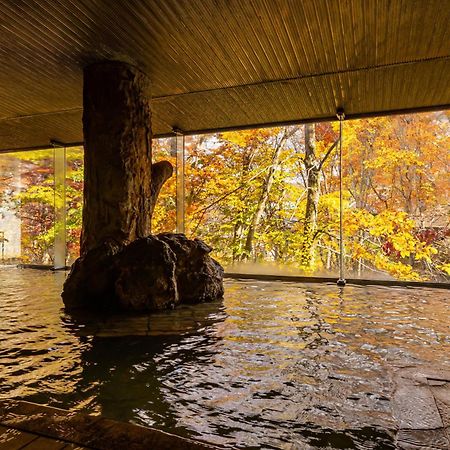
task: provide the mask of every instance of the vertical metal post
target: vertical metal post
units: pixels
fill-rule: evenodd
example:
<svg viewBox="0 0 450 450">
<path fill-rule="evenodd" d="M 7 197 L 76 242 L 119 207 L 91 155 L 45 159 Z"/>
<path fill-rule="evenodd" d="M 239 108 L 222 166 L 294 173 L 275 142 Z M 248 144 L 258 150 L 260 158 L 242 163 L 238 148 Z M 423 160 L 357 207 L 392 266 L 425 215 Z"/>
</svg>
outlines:
<svg viewBox="0 0 450 450">
<path fill-rule="evenodd" d="M 65 268 L 66 264 L 66 148 L 63 146 L 58 146 L 53 143 L 54 147 L 54 231 L 54 269 L 58 269 Z"/>
<path fill-rule="evenodd" d="M 175 136 L 174 137 L 174 152 L 176 155 L 176 233 L 185 233 L 185 140 L 184 136 L 180 130 L 174 129 Z"/>
<path fill-rule="evenodd" d="M 339 253 L 339 278 L 337 282 L 337 286 L 345 286 L 346 282 L 344 275 L 345 263 L 345 254 L 343 232 L 343 192 L 342 169 L 342 149 L 343 127 L 343 121 L 345 117 L 344 110 L 339 108 L 337 111 L 337 116 L 339 120 L 339 186 L 339 245 L 340 250 Z"/>
<path fill-rule="evenodd" d="M 0 235 L 1 251 L 1 260 L 2 264 L 4 264 L 4 260 L 5 246 L 5 241 L 7 241 L 7 240 L 4 235 L 4 231 L 0 231 Z"/>
</svg>

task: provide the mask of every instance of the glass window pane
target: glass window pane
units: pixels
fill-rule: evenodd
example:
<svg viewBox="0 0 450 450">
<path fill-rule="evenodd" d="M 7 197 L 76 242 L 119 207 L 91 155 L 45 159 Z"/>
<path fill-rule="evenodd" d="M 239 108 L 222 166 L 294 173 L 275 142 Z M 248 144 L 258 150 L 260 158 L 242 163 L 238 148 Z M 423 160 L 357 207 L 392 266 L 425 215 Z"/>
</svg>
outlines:
<svg viewBox="0 0 450 450">
<path fill-rule="evenodd" d="M 449 184 L 448 169 L 450 165 L 450 142 L 448 114 L 444 112 L 403 115 L 350 121 L 344 123 L 344 168 L 346 192 L 346 211 L 344 225 L 347 253 L 348 277 L 407 280 L 412 281 L 449 281 L 450 267 L 449 196 Z"/>
<path fill-rule="evenodd" d="M 173 146 L 173 138 L 165 138 L 163 139 L 153 139 L 152 144 L 153 163 L 165 160 L 169 161 L 174 166 L 174 173 L 172 177 L 168 179 L 161 189 L 154 211 L 152 221 L 152 233 L 157 234 L 163 232 L 176 232 L 176 153 Z"/>
<path fill-rule="evenodd" d="M 337 277 L 339 256 L 339 168 L 338 147 L 334 145 L 338 137 L 338 122 L 262 129 L 185 137 L 185 227 L 188 238 L 200 237 L 214 248 L 213 256 L 230 272 L 265 273 Z M 430 113 L 345 121 L 343 149 L 344 199 L 344 225 L 346 278 L 365 278 L 434 281 L 449 281 L 450 249 L 448 182 L 449 152 L 449 120 L 446 112 Z M 52 150 L 0 154 L 0 255 L 5 263 L 54 264 L 55 198 L 54 154 Z M 79 256 L 79 242 L 82 222 L 83 148 L 68 148 L 65 174 L 67 261 L 69 265 Z M 176 231 L 176 177 L 172 176 L 162 188 L 153 216 L 152 233 Z M 153 140 L 153 161 L 169 160 L 176 168 L 176 156 L 172 138 Z"/>
<path fill-rule="evenodd" d="M 80 247 L 80 239 L 82 223 L 83 187 L 84 174 L 83 173 L 83 147 L 66 148 L 66 232 L 67 254 L 67 264 L 69 265 L 73 263 L 75 259 L 79 257 Z"/>
<path fill-rule="evenodd" d="M 330 124 L 311 125 L 314 133 L 308 153 L 309 159 L 305 159 L 305 126 L 258 129 L 186 138 L 186 232 L 189 237 L 200 237 L 214 248 L 214 255 L 230 272 L 265 273 L 300 275 L 336 275 L 338 257 L 338 202 L 337 153 L 335 148 L 329 152 L 338 135 Z"/>
<path fill-rule="evenodd" d="M 6 263 L 16 263 L 53 265 L 54 252 L 54 180 L 53 157 L 53 149 L 27 152 L 6 153 L 0 155 L 0 233 L 3 237 L 4 259 Z"/>
</svg>

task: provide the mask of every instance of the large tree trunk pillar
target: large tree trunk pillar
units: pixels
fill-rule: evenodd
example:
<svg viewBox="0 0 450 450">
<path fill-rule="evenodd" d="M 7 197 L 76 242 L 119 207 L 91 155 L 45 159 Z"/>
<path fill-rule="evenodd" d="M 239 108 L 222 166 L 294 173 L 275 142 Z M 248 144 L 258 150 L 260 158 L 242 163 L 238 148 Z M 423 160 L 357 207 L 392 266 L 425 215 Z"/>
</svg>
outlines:
<svg viewBox="0 0 450 450">
<path fill-rule="evenodd" d="M 81 256 L 76 260 L 64 285 L 62 296 L 66 309 L 88 309 L 149 311 L 170 308 L 181 302 L 198 302 L 216 299 L 223 295 L 223 268 L 208 255 L 212 249 L 200 240 L 189 240 L 183 234 L 150 236 L 152 214 L 161 186 L 172 174 L 173 168 L 169 162 L 163 161 L 151 165 L 151 129 L 148 84 L 146 76 L 133 67 L 120 62 L 104 62 L 86 67 L 84 74 L 84 103 L 83 124 L 85 143 L 85 183 Z"/>
<path fill-rule="evenodd" d="M 122 62 L 101 62 L 86 67 L 84 71 L 83 99 L 84 103 L 83 121 L 84 141 L 84 167 L 85 175 L 81 255 L 107 241 L 115 241 L 120 244 L 130 242 L 137 238 L 147 236 L 150 232 L 151 216 L 156 198 L 154 189 L 151 184 L 151 115 L 149 103 L 149 82 L 146 76 L 134 67 Z"/>
</svg>

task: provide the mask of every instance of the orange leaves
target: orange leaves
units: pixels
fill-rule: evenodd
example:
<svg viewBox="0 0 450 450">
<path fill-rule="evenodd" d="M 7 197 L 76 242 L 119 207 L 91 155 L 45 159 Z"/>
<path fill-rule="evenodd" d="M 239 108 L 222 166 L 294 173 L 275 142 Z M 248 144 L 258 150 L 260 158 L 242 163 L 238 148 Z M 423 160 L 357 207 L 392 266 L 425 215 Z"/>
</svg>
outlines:
<svg viewBox="0 0 450 450">
<path fill-rule="evenodd" d="M 237 131 L 221 133 L 220 138 L 221 140 L 226 141 L 232 145 L 237 146 L 242 148 L 253 147 L 263 144 L 271 137 L 276 134 L 280 132 L 281 128 L 260 128 L 262 129 L 257 129 Z"/>
<path fill-rule="evenodd" d="M 339 219 L 339 180 L 338 147 L 327 153 L 338 136 L 339 125 L 335 122 L 315 124 L 314 163 L 328 156 L 318 172 L 313 187 L 320 197 L 317 208 L 317 228 L 308 235 L 305 220 L 308 178 L 315 166 L 305 164 L 304 126 L 229 132 L 205 137 L 192 137 L 187 140 L 186 181 L 186 198 L 187 230 L 206 239 L 215 247 L 223 262 L 241 256 L 246 235 L 265 188 L 268 173 L 274 167 L 268 196 L 254 236 L 253 256 L 257 259 L 300 265 L 304 248 L 314 248 L 312 271 L 325 267 L 334 271 L 337 266 Z M 350 270 L 365 268 L 403 279 L 421 279 L 433 271 L 441 276 L 448 268 L 445 260 L 448 253 L 436 227 L 447 227 L 450 156 L 450 137 L 448 117 L 443 113 L 421 114 L 345 121 L 343 146 L 344 204 L 344 229 L 347 260 Z M 168 184 L 162 198 L 171 221 L 175 202 L 167 197 L 174 187 Z M 433 238 L 424 239 L 422 235 L 431 230 L 436 231 Z M 274 151 L 284 135 L 281 152 Z M 164 215 L 158 216 L 158 220 L 164 221 Z"/>
</svg>

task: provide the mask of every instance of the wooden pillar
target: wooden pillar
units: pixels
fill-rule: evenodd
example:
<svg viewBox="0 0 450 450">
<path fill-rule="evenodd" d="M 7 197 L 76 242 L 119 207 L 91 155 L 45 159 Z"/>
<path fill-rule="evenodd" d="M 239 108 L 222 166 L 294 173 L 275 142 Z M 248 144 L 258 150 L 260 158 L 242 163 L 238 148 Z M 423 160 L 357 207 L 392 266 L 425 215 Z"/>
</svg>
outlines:
<svg viewBox="0 0 450 450">
<path fill-rule="evenodd" d="M 172 307 L 182 300 L 196 302 L 215 299 L 223 295 L 223 268 L 209 256 L 211 248 L 199 240 L 190 241 L 183 234 L 150 236 L 152 214 L 161 186 L 172 175 L 173 169 L 169 162 L 162 161 L 152 165 L 150 99 L 148 81 L 145 75 L 136 68 L 122 62 L 101 62 L 87 67 L 84 72 L 84 102 L 83 125 L 85 145 L 84 169 L 85 177 L 81 255 L 75 262 L 65 282 L 62 297 L 67 309 L 83 308 L 98 309 L 154 310 Z"/>
<path fill-rule="evenodd" d="M 149 82 L 146 76 L 136 68 L 123 62 L 107 61 L 93 64 L 85 68 L 83 92 L 84 170 L 85 175 L 84 188 L 83 223 L 81 243 L 81 255 L 107 241 L 115 241 L 122 244 L 150 234 L 151 217 L 155 200 L 155 188 L 152 184 L 151 157 L 151 122 Z"/>
</svg>

